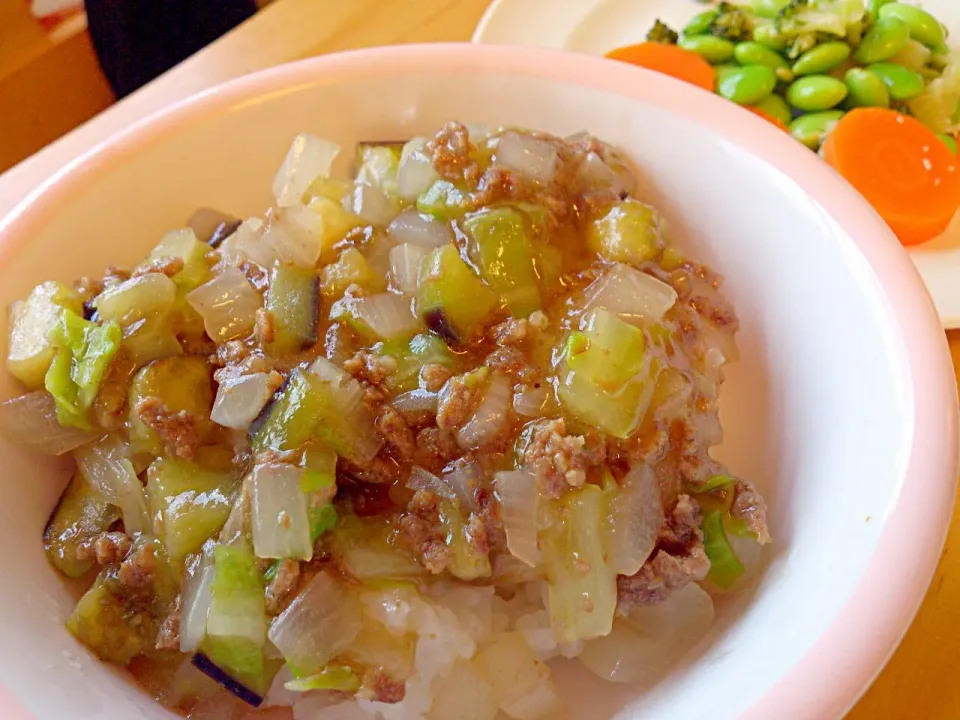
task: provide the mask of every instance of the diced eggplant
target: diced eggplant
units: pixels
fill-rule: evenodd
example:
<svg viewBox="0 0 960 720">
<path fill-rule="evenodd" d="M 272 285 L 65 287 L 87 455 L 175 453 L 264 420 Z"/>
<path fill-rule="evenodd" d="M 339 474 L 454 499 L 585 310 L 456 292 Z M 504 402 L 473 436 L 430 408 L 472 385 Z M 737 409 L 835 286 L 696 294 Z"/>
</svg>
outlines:
<svg viewBox="0 0 960 720">
<path fill-rule="evenodd" d="M 403 142 L 394 142 L 372 143 L 361 142 L 357 144 L 355 182 L 378 188 L 389 194 L 395 195 L 397 190 L 397 175 Z"/>
<path fill-rule="evenodd" d="M 425 191 L 418 197 L 416 205 L 418 212 L 443 220 L 450 220 L 460 217 L 466 213 L 469 208 L 469 199 L 467 194 L 448 180 L 437 180 Z"/>
<path fill-rule="evenodd" d="M 192 656 L 191 661 L 193 665 L 235 696 L 252 707 L 260 707 L 276 675 L 283 663 L 282 660 L 269 660 L 265 662 L 264 672 L 256 676 L 245 676 L 239 680 L 218 666 L 206 655 L 202 653 L 197 653 Z"/>
<path fill-rule="evenodd" d="M 319 317 L 321 299 L 319 277 L 314 270 L 287 265 L 278 264 L 273 268 L 269 289 L 266 295 L 265 306 L 272 318 L 275 336 L 267 346 L 271 353 L 281 354 L 293 352 L 315 345 L 318 339 Z"/>
<path fill-rule="evenodd" d="M 420 372 L 425 365 L 438 364 L 451 368 L 455 367 L 456 361 L 455 355 L 450 351 L 444 338 L 428 333 L 421 333 L 412 338 L 409 342 L 399 341 L 381 343 L 373 348 L 380 355 L 393 357 L 398 362 L 398 369 L 387 377 L 385 384 L 393 393 L 402 393 L 418 388 Z"/>
<path fill-rule="evenodd" d="M 54 357 L 55 349 L 47 336 L 58 320 L 64 308 L 82 316 L 84 303 L 76 292 L 59 282 L 45 282 L 35 288 L 26 300 L 15 302 L 11 308 L 10 329 L 6 364 L 9 372 L 30 389 L 43 388 L 44 377 Z"/>
<path fill-rule="evenodd" d="M 418 309 L 427 327 L 447 341 L 455 344 L 465 342 L 476 330 L 497 304 L 497 297 L 461 258 L 455 246 L 451 244 L 436 249 L 427 256 L 422 266 L 418 294 Z"/>
<path fill-rule="evenodd" d="M 67 577 L 81 577 L 95 564 L 93 560 L 79 560 L 76 553 L 81 546 L 109 529 L 121 516 L 118 508 L 108 503 L 92 487 L 83 475 L 78 470 L 66 487 L 44 530 L 43 541 L 48 560 Z"/>
<path fill-rule="evenodd" d="M 656 258 L 665 245 L 661 230 L 662 222 L 659 214 L 655 209 L 631 198 L 617 202 L 601 215 L 592 219 L 586 230 L 586 239 L 589 248 L 608 260 L 636 265 Z"/>
<path fill-rule="evenodd" d="M 159 458 L 148 469 L 147 495 L 149 499 L 151 515 L 155 517 L 159 514 L 163 522 L 162 540 L 168 554 L 175 559 L 180 559 L 199 550 L 205 541 L 219 532 L 229 516 L 238 480 L 236 474 L 211 471 L 191 462 L 169 458 Z"/>
<path fill-rule="evenodd" d="M 198 240 L 205 243 L 213 248 L 218 248 L 226 238 L 233 234 L 243 221 L 239 218 L 208 208 L 200 208 L 188 219 L 188 225 L 194 232 Z"/>
<path fill-rule="evenodd" d="M 340 255 L 337 261 L 323 268 L 321 275 L 322 279 L 321 285 L 323 294 L 330 298 L 340 298 L 351 284 L 355 284 L 370 293 L 383 292 L 388 287 L 384 276 L 373 271 L 363 254 L 355 248 L 351 247 L 344 250 Z"/>
<path fill-rule="evenodd" d="M 183 354 L 183 349 L 176 335 L 170 328 L 167 319 L 155 316 L 139 320 L 124 328 L 124 334 L 122 345 L 129 354 L 136 368 L 142 367 L 156 360 Z"/>
<path fill-rule="evenodd" d="M 207 282 L 211 276 L 211 271 L 205 257 L 209 251 L 209 246 L 199 240 L 192 229 L 187 228 L 169 232 L 151 252 L 146 261 L 147 263 L 166 258 L 178 258 L 184 261 L 183 268 L 171 278 L 183 294 Z"/>
<path fill-rule="evenodd" d="M 212 369 L 205 358 L 197 356 L 178 356 L 156 360 L 140 370 L 132 381 L 129 397 L 129 432 L 131 443 L 135 451 L 151 453 L 158 456 L 164 454 L 164 443 L 155 431 L 145 425 L 137 414 L 137 407 L 141 400 L 150 397 L 158 398 L 163 404 L 165 412 L 169 414 L 184 412 L 189 414 L 200 445 L 207 440 L 215 427 L 209 417 L 214 399 Z"/>
</svg>

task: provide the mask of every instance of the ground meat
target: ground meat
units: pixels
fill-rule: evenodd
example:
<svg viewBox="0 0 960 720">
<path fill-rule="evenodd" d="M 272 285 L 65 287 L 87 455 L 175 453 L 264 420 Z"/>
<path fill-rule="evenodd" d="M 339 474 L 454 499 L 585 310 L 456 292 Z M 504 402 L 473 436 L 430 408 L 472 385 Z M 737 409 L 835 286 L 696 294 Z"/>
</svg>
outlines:
<svg viewBox="0 0 960 720">
<path fill-rule="evenodd" d="M 161 399 L 154 396 L 148 396 L 139 401 L 135 409 L 137 415 L 143 423 L 157 433 L 164 445 L 166 452 L 179 458 L 189 460 L 193 458 L 199 444 L 199 440 L 196 426 L 196 420 L 192 414 L 186 411 L 169 412 Z"/>
<path fill-rule="evenodd" d="M 491 540 L 488 533 L 488 526 L 485 518 L 480 514 L 475 513 L 470 515 L 465 528 L 465 534 L 467 541 L 475 552 L 482 555 L 488 555 L 491 548 Z"/>
<path fill-rule="evenodd" d="M 168 277 L 172 277 L 184 269 L 184 261 L 181 257 L 171 256 L 154 259 L 136 268 L 132 274 L 132 277 L 140 277 L 155 273 L 159 273 Z"/>
<path fill-rule="evenodd" d="M 677 502 L 660 531 L 658 542 L 659 547 L 666 549 L 674 553 L 682 553 L 701 539 L 699 528 L 701 520 L 700 506 L 688 495 L 682 494 L 677 497 Z"/>
<path fill-rule="evenodd" d="M 93 405 L 93 410 L 97 425 L 105 429 L 118 428 L 126 419 L 126 408 L 130 378 L 135 369 L 134 360 L 125 349 L 121 349 L 115 356 L 108 369 L 106 374 L 101 383 Z"/>
<path fill-rule="evenodd" d="M 95 560 L 99 565 L 107 565 L 117 563 L 124 559 L 129 552 L 132 545 L 131 539 L 124 532 L 105 532 L 80 545 L 77 550 L 77 559 L 81 561 Z"/>
<path fill-rule="evenodd" d="M 498 345 L 503 346 L 519 346 L 526 340 L 530 332 L 530 326 L 527 319 L 517 319 L 511 318 L 492 327 L 492 334 L 494 342 Z"/>
<path fill-rule="evenodd" d="M 381 453 L 375 457 L 369 462 L 362 465 L 357 464 L 345 459 L 338 460 L 338 471 L 342 471 L 347 475 L 359 481 L 375 485 L 390 485 L 399 481 L 402 474 L 401 468 L 394 459 Z"/>
<path fill-rule="evenodd" d="M 118 266 L 112 265 L 108 265 L 105 270 L 103 280 L 103 284 L 105 288 L 115 285 L 127 280 L 131 277 L 130 271 Z"/>
<path fill-rule="evenodd" d="M 261 293 L 265 292 L 269 284 L 269 273 L 259 265 L 245 259 L 240 265 L 240 269 L 244 274 L 247 279 L 254 287 L 257 291 Z"/>
<path fill-rule="evenodd" d="M 222 367 L 238 364 L 254 352 L 254 348 L 240 340 L 231 340 L 217 346 L 216 351 L 216 356 L 211 358 L 211 362 Z"/>
<path fill-rule="evenodd" d="M 394 680 L 381 671 L 376 671 L 369 683 L 373 693 L 372 701 L 386 703 L 399 703 L 405 698 L 405 682 Z"/>
<path fill-rule="evenodd" d="M 420 373 L 420 382 L 423 388 L 429 392 L 439 392 L 452 376 L 452 372 L 446 367 L 440 364 L 427 364 L 422 367 Z"/>
<path fill-rule="evenodd" d="M 433 472 L 439 472 L 448 463 L 456 458 L 460 453 L 460 449 L 456 441 L 456 437 L 452 431 L 433 427 L 428 427 L 420 430 L 416 437 L 416 463 Z"/>
<path fill-rule="evenodd" d="M 117 575 L 117 580 L 123 587 L 127 594 L 138 596 L 143 595 L 152 595 L 154 574 L 157 569 L 159 561 L 155 554 L 154 545 L 145 543 L 129 553 L 121 563 Z"/>
<path fill-rule="evenodd" d="M 156 650 L 161 650 L 180 651 L 180 637 L 181 603 L 182 605 L 181 595 L 178 595 L 170 612 L 162 622 L 157 635 L 155 646 Z"/>
<path fill-rule="evenodd" d="M 639 464 L 643 464 L 653 466 L 662 459 L 669 446 L 669 435 L 659 422 L 655 422 L 646 428 L 642 427 L 640 431 L 628 440 L 610 439 L 608 443 L 608 455 L 618 461 L 626 468 Z"/>
<path fill-rule="evenodd" d="M 450 430 L 460 427 L 471 416 L 482 397 L 483 384 L 474 381 L 468 374 L 452 377 L 444 386 L 439 395 L 438 407 L 436 421 L 437 427 Z"/>
<path fill-rule="evenodd" d="M 688 300 L 689 305 L 702 317 L 710 321 L 713 325 L 724 328 L 729 327 L 735 329 L 738 323 L 736 316 L 730 307 L 703 296 L 695 296 Z"/>
<path fill-rule="evenodd" d="M 701 541 L 691 547 L 685 555 L 672 555 L 663 550 L 658 550 L 652 558 L 648 560 L 636 575 L 629 577 L 621 576 L 617 577 L 618 595 L 618 609 L 622 612 L 628 611 L 631 606 L 653 605 L 662 602 L 672 593 L 681 589 L 691 582 L 702 580 L 709 570 L 710 563 Z"/>
<path fill-rule="evenodd" d="M 413 432 L 407 424 L 402 415 L 391 405 L 386 404 L 381 407 L 376 420 L 377 429 L 388 445 L 399 459 L 408 461 L 413 459 L 417 449 Z"/>
<path fill-rule="evenodd" d="M 731 517 L 738 518 L 746 522 L 749 529 L 755 533 L 760 544 L 768 544 L 771 540 L 767 523 L 767 509 L 765 501 L 749 482 L 738 479 L 734 487 L 735 495 L 730 511 Z"/>
<path fill-rule="evenodd" d="M 600 436 L 593 433 L 578 436 L 566 435 L 564 419 L 539 420 L 533 427 L 529 442 L 523 453 L 523 462 L 536 473 L 543 493 L 549 497 L 558 497 L 566 486 L 582 486 L 586 479 L 586 470 L 601 464 L 606 458 L 606 447 Z"/>
<path fill-rule="evenodd" d="M 275 616 L 283 612 L 292 600 L 298 588 L 301 574 L 300 563 L 290 559 L 283 559 L 279 563 L 275 574 L 265 589 L 265 595 L 266 611 L 268 615 Z"/>
<path fill-rule="evenodd" d="M 380 385 L 397 370 L 398 366 L 397 360 L 393 357 L 388 355 L 384 356 L 365 350 L 361 350 L 343 363 L 343 370 L 361 381 L 370 383 L 374 385 Z"/>
<path fill-rule="evenodd" d="M 216 354 L 217 350 L 217 346 L 215 342 L 205 334 L 181 334 L 176 337 L 182 348 L 185 355 L 194 356 L 212 356 Z"/>
<path fill-rule="evenodd" d="M 255 333 L 260 343 L 261 347 L 268 345 L 274 341 L 276 336 L 276 329 L 273 314 L 264 308 L 261 308 L 256 311 L 255 318 Z"/>
<path fill-rule="evenodd" d="M 470 157 L 471 146 L 469 140 L 469 130 L 463 125 L 456 122 L 448 122 L 425 147 L 426 151 L 430 154 L 434 168 L 443 177 L 454 182 L 464 181 L 471 187 L 476 185 L 479 174 L 479 168 L 475 160 Z"/>
<path fill-rule="evenodd" d="M 543 372 L 537 367 L 529 363 L 524 353 L 516 347 L 499 347 L 487 356 L 485 363 L 490 368 L 501 371 L 517 382 L 529 385 L 539 382 L 543 379 Z"/>
<path fill-rule="evenodd" d="M 102 279 L 85 276 L 76 282 L 74 286 L 84 303 L 89 303 L 101 293 L 105 287 Z"/>
<path fill-rule="evenodd" d="M 440 520 L 437 495 L 428 490 L 418 490 L 408 504 L 407 511 L 402 516 L 400 522 L 400 539 L 417 554 L 422 565 L 433 574 L 439 574 L 447 568 L 451 560 L 451 554 L 446 542 L 446 530 Z"/>
</svg>

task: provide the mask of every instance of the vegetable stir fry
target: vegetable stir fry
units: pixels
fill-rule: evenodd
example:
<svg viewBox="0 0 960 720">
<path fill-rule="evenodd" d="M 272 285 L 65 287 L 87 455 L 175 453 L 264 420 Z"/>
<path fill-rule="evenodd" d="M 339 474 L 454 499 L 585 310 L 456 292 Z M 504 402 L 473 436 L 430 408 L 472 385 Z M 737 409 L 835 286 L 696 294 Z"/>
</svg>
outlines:
<svg viewBox="0 0 960 720">
<path fill-rule="evenodd" d="M 762 496 L 708 455 L 721 438 L 717 406 L 724 365 L 735 358 L 736 317 L 712 271 L 681 255 L 660 212 L 633 195 L 634 173 L 619 151 L 584 133 L 565 139 L 513 128 L 490 130 L 449 123 L 433 137 L 358 146 L 352 181 L 335 180 L 330 169 L 341 148 L 307 133 L 297 136 L 272 185 L 276 203 L 262 216 L 242 220 L 205 209 L 164 237 L 139 265 L 75 283 L 45 282 L 13 307 L 7 366 L 28 392 L 0 405 L 0 430 L 38 451 L 73 457 L 77 468 L 43 534 L 46 553 L 56 571 L 91 583 L 67 622 L 68 630 L 102 660 L 124 666 L 165 705 L 199 720 L 240 703 L 296 705 L 298 717 L 325 717 L 324 707 L 347 703 L 361 716 L 418 718 L 556 717 L 560 701 L 545 662 L 564 654 L 611 681 L 630 682 L 674 661 L 705 634 L 713 615 L 712 596 L 743 586 L 769 536 Z M 666 621 L 678 630 L 635 640 Z"/>
<path fill-rule="evenodd" d="M 960 132 L 960 57 L 946 46 L 946 30 L 936 18 L 918 6 L 887 0 L 776 0 L 752 0 L 741 5 L 723 1 L 695 16 L 679 34 L 658 20 L 647 35 L 647 42 L 610 51 L 608 57 L 662 72 L 707 89 L 767 119 L 813 150 L 821 150 L 835 128 L 848 116 L 856 133 L 843 133 L 833 146 L 850 145 L 843 162 L 834 161 L 838 153 L 823 154 L 873 205 L 906 246 L 924 242 L 942 234 L 960 205 L 960 186 L 956 181 L 957 136 Z M 908 134 L 893 125 L 911 117 L 919 121 Z M 897 152 L 882 150 L 893 146 L 900 148 Z"/>
</svg>

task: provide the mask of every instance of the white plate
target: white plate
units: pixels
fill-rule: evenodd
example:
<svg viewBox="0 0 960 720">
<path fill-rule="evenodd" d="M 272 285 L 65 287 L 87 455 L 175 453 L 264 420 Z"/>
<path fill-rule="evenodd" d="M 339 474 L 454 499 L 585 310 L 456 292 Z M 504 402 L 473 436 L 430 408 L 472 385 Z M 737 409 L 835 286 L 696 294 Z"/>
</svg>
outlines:
<svg viewBox="0 0 960 720">
<path fill-rule="evenodd" d="M 693 16 L 710 6 L 695 0 L 494 0 L 481 20 L 473 36 L 473 42 L 534 46 L 600 55 L 614 48 L 642 41 L 647 31 L 657 17 L 678 30 Z M 944 327 L 960 329 L 960 213 L 944 235 L 909 253 L 933 297 Z M 924 0 L 923 7 L 931 12 L 953 32 L 952 45 L 960 48 L 960 0 Z"/>
</svg>

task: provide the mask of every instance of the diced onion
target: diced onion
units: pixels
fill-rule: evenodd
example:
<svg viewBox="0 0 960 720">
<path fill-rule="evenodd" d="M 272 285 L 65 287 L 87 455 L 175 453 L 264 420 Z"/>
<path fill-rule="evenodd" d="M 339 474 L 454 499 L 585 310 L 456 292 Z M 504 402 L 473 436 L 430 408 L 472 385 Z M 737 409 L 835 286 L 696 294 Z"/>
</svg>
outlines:
<svg viewBox="0 0 960 720">
<path fill-rule="evenodd" d="M 398 395 L 391 403 L 395 409 L 402 413 L 436 412 L 438 405 L 438 394 L 420 389 L 417 389 Z"/>
<path fill-rule="evenodd" d="M 430 248 L 442 246 L 452 241 L 453 235 L 449 224 L 420 214 L 415 209 L 410 208 L 396 216 L 387 228 L 387 232 L 396 243 L 409 243 Z"/>
<path fill-rule="evenodd" d="M 257 466 L 253 472 L 251 487 L 251 519 L 255 555 L 262 558 L 290 558 L 309 561 L 314 553 L 305 495 L 299 486 L 303 469 L 287 464 L 272 463 Z"/>
<path fill-rule="evenodd" d="M 344 199 L 344 208 L 372 224 L 387 226 L 396 215 L 399 209 L 394 199 L 381 189 L 364 183 L 357 183 L 349 194 Z"/>
<path fill-rule="evenodd" d="M 12 443 L 49 455 L 62 455 L 96 439 L 99 434 L 73 427 L 61 426 L 58 421 L 55 402 L 51 394 L 43 389 L 4 401 L 0 406 L 0 434 Z"/>
<path fill-rule="evenodd" d="M 516 171 L 533 180 L 549 183 L 554 177 L 558 161 L 557 147 L 554 142 L 514 132 L 505 132 L 499 140 L 494 156 L 495 163 Z"/>
<path fill-rule="evenodd" d="M 249 260 L 265 268 L 271 267 L 277 257 L 273 248 L 263 242 L 263 236 L 264 223 L 260 218 L 252 217 L 243 222 L 232 235 L 223 242 L 219 249 L 221 257 L 228 266 L 238 266 L 245 260 Z"/>
<path fill-rule="evenodd" d="M 536 658 L 533 652 L 520 633 L 513 632 L 498 634 L 491 644 L 478 654 L 475 661 L 481 674 L 494 688 L 500 707 L 508 716 L 522 720 L 533 720 L 562 717 L 564 713 L 548 668 Z"/>
<path fill-rule="evenodd" d="M 513 397 L 513 409 L 518 414 L 527 417 L 539 417 L 543 415 L 544 409 L 548 403 L 550 388 L 545 383 L 536 388 L 532 387 L 525 388 L 521 391 L 515 393 Z"/>
<path fill-rule="evenodd" d="M 420 266 L 429 251 L 425 246 L 409 243 L 404 243 L 391 248 L 389 255 L 390 261 L 390 276 L 392 285 L 401 292 L 408 295 L 413 295 L 417 291 Z"/>
<path fill-rule="evenodd" d="M 170 278 L 161 273 L 151 273 L 132 278 L 108 288 L 97 297 L 95 302 L 99 317 L 105 321 L 115 321 L 125 326 L 151 315 L 160 315 L 172 308 L 176 295 L 176 286 Z"/>
<path fill-rule="evenodd" d="M 444 475 L 444 480 L 454 491 L 462 507 L 472 512 L 478 511 L 475 495 L 475 490 L 480 487 L 483 481 L 483 471 L 479 463 L 474 460 L 459 461 L 450 472 Z"/>
<path fill-rule="evenodd" d="M 220 384 L 210 417 L 216 423 L 222 426 L 240 430 L 246 430 L 263 409 L 272 394 L 268 373 L 255 373 L 237 378 L 231 378 Z"/>
<path fill-rule="evenodd" d="M 186 653 L 194 651 L 206 635 L 206 623 L 212 600 L 212 586 L 214 571 L 212 549 L 206 546 L 195 566 L 185 579 L 182 592 L 182 603 L 180 627 L 180 651 Z"/>
<path fill-rule="evenodd" d="M 501 504 L 501 515 L 508 548 L 513 555 L 533 568 L 540 562 L 541 556 L 537 540 L 539 492 L 537 480 L 533 473 L 525 471 L 498 472 L 495 476 L 495 484 L 496 492 Z"/>
<path fill-rule="evenodd" d="M 115 505 L 120 509 L 127 534 L 132 535 L 150 530 L 150 525 L 144 489 L 129 459 L 129 448 L 109 437 L 97 443 L 80 447 L 74 451 L 74 457 L 80 470 L 97 492 L 108 502 Z"/>
<path fill-rule="evenodd" d="M 419 321 L 412 311 L 410 298 L 389 293 L 384 293 L 356 299 L 353 311 L 360 321 L 368 326 L 372 332 L 382 339 L 387 340 L 403 336 L 413 336 L 419 327 Z"/>
<path fill-rule="evenodd" d="M 206 332 L 215 342 L 220 343 L 247 335 L 255 326 L 256 311 L 262 306 L 262 298 L 249 282 L 242 271 L 236 268 L 228 268 L 212 280 L 187 294 L 186 298 L 189 303 L 203 318 Z"/>
<path fill-rule="evenodd" d="M 418 137 L 410 140 L 402 148 L 397 177 L 397 187 L 400 197 L 406 200 L 414 200 L 430 186 L 439 176 L 432 164 L 432 160 L 425 151 L 426 138 Z"/>
<path fill-rule="evenodd" d="M 412 467 L 412 469 L 406 484 L 408 488 L 415 491 L 422 490 L 427 490 L 441 497 L 451 500 L 458 499 L 451 487 L 440 478 L 436 476 L 419 466 Z"/>
<path fill-rule="evenodd" d="M 618 194 L 625 189 L 625 185 L 619 175 L 612 169 L 605 162 L 596 152 L 589 151 L 578 169 L 578 179 L 581 186 L 589 190 L 609 190 Z"/>
<path fill-rule="evenodd" d="M 653 323 L 658 322 L 677 300 L 677 293 L 671 286 L 646 273 L 621 263 L 617 263 L 589 285 L 585 290 L 586 302 L 584 306 L 584 318 L 588 316 L 590 310 L 601 308 L 617 314 L 625 320 L 642 321 Z"/>
<path fill-rule="evenodd" d="M 352 597 L 325 571 L 320 571 L 279 617 L 274 620 L 269 630 L 268 637 L 280 651 L 288 664 L 304 674 L 317 671 L 339 652 L 345 649 L 361 629 L 361 617 L 359 603 Z"/>
<path fill-rule="evenodd" d="M 282 207 L 288 207 L 302 202 L 304 195 L 315 179 L 328 177 L 334 160 L 340 152 L 339 146 L 331 142 L 307 133 L 301 133 L 294 140 L 273 182 L 272 189 L 278 205 Z"/>
<path fill-rule="evenodd" d="M 476 449 L 493 440 L 506 424 L 507 416 L 511 401 L 512 386 L 506 377 L 499 373 L 494 373 L 488 385 L 483 399 L 471 418 L 457 433 L 458 444 L 465 449 Z"/>
<path fill-rule="evenodd" d="M 609 560 L 611 568 L 618 574 L 629 576 L 636 574 L 652 552 L 664 517 L 659 488 L 651 468 L 645 465 L 635 465 L 625 477 L 622 484 L 610 502 L 609 531 Z"/>
<path fill-rule="evenodd" d="M 281 219 L 277 217 L 272 218 L 263 236 L 263 244 L 271 250 L 281 262 L 307 268 L 311 268 L 315 266 L 320 254 L 320 224 L 319 215 L 312 210 L 302 206 L 295 206 L 285 210 Z"/>
</svg>

